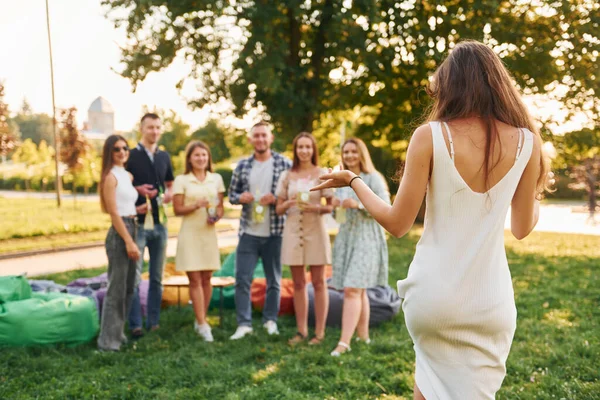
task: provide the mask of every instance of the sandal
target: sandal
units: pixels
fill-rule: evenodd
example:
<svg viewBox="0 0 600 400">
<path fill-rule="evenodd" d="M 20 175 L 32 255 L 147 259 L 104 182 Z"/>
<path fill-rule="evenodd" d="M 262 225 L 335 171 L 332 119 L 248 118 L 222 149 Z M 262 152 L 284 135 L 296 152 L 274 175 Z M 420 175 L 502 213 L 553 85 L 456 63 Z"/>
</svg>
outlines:
<svg viewBox="0 0 600 400">
<path fill-rule="evenodd" d="M 362 342 L 368 345 L 371 343 L 371 339 L 369 338 L 363 339 L 359 337 L 356 337 L 355 340 L 357 342 Z"/>
<path fill-rule="evenodd" d="M 340 341 L 337 345 L 336 349 L 333 350 L 330 354 L 330 355 L 334 357 L 338 357 L 345 353 L 352 351 L 349 345 L 345 343 Z M 346 350 L 341 351 L 335 350 L 338 348 L 337 347 L 341 347 L 345 349 Z"/>
<path fill-rule="evenodd" d="M 318 345 L 322 343 L 325 338 L 325 336 L 324 335 L 320 337 L 315 335 L 308 343 L 310 345 Z"/>
<path fill-rule="evenodd" d="M 288 340 L 288 344 L 291 345 L 295 345 L 303 342 L 307 339 L 307 335 L 303 335 L 299 332 L 297 332 L 293 337 Z"/>
</svg>

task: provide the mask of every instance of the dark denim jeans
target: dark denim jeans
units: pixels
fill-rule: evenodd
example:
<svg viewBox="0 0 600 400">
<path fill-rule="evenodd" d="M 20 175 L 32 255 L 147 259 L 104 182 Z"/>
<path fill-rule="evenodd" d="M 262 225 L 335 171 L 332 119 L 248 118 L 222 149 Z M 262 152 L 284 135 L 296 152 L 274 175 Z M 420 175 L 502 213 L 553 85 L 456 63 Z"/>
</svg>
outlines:
<svg viewBox="0 0 600 400">
<path fill-rule="evenodd" d="M 281 236 L 260 237 L 244 234 L 240 238 L 236 251 L 235 292 L 235 301 L 238 326 L 252 326 L 250 289 L 254 272 L 259 256 L 262 260 L 267 284 L 265 303 L 263 311 L 263 323 L 270 320 L 277 321 L 280 303 L 280 285 L 282 272 L 281 261 L 281 246 L 282 240 Z"/>
<path fill-rule="evenodd" d="M 155 224 L 153 230 L 145 230 L 142 225 L 138 225 L 138 234 L 136 240 L 139 249 L 142 255 L 137 264 L 137 273 L 135 283 L 135 288 L 132 300 L 131 309 L 129 313 L 129 329 L 132 330 L 142 327 L 142 315 L 139 291 L 139 285 L 144 264 L 143 257 L 145 247 L 148 247 L 149 253 L 149 289 L 148 294 L 146 328 L 150 328 L 159 325 L 160 311 L 162 299 L 162 277 L 166 256 L 166 250 L 168 238 L 168 232 L 166 226 L 159 224 Z"/>
<path fill-rule="evenodd" d="M 124 338 L 123 332 L 128 308 L 134 291 L 137 267 L 136 262 L 129 259 L 127 254 L 125 242 L 111 225 L 106 238 L 105 245 L 108 261 L 108 286 L 102 309 L 101 328 L 97 343 L 100 350 L 119 350 Z M 135 239 L 136 235 L 136 222 L 132 219 L 124 218 L 123 220 L 130 235 Z"/>
</svg>

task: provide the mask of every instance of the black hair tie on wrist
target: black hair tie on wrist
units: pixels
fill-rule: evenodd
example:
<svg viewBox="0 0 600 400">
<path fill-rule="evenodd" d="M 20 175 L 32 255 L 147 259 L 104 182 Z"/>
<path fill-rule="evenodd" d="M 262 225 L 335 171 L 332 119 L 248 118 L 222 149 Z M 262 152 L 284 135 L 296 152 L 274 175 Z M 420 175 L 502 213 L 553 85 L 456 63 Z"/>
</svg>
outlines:
<svg viewBox="0 0 600 400">
<path fill-rule="evenodd" d="M 357 175 L 351 179 L 348 185 L 351 189 L 353 187 L 351 186 L 353 181 L 358 178 L 359 179 L 363 179 L 358 175 Z"/>
</svg>

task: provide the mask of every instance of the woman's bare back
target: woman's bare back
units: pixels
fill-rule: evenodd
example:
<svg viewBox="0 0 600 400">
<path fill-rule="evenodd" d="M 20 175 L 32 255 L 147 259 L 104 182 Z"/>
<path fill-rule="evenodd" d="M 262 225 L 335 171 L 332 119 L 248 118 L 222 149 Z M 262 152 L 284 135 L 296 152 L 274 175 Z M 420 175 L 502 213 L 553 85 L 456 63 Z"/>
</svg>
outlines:
<svg viewBox="0 0 600 400">
<path fill-rule="evenodd" d="M 471 118 L 469 119 L 459 119 L 448 122 L 453 143 L 455 166 L 465 183 L 475 192 L 484 193 L 496 185 L 509 171 L 513 167 L 519 146 L 520 135 L 518 127 L 513 127 L 499 121 L 495 121 L 499 139 L 493 145 L 489 166 L 490 170 L 486 186 L 484 162 L 486 149 L 486 128 L 483 120 L 479 118 Z M 447 130 L 443 128 L 444 136 L 449 154 L 452 150 Z"/>
</svg>

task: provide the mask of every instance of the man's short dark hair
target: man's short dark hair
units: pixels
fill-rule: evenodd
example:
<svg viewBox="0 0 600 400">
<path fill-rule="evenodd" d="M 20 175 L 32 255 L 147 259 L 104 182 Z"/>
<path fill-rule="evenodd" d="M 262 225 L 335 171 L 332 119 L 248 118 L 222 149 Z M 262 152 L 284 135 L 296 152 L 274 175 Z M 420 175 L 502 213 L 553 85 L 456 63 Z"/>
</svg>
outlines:
<svg viewBox="0 0 600 400">
<path fill-rule="evenodd" d="M 146 119 L 159 120 L 160 120 L 160 117 L 155 113 L 145 113 L 142 118 L 141 117 L 140 124 L 142 124 Z"/>
<path fill-rule="evenodd" d="M 266 121 L 262 120 L 253 125 L 251 129 L 250 128 L 250 132 L 253 132 L 254 128 L 262 126 L 266 127 L 269 131 L 271 131 L 270 126 Z"/>
</svg>

